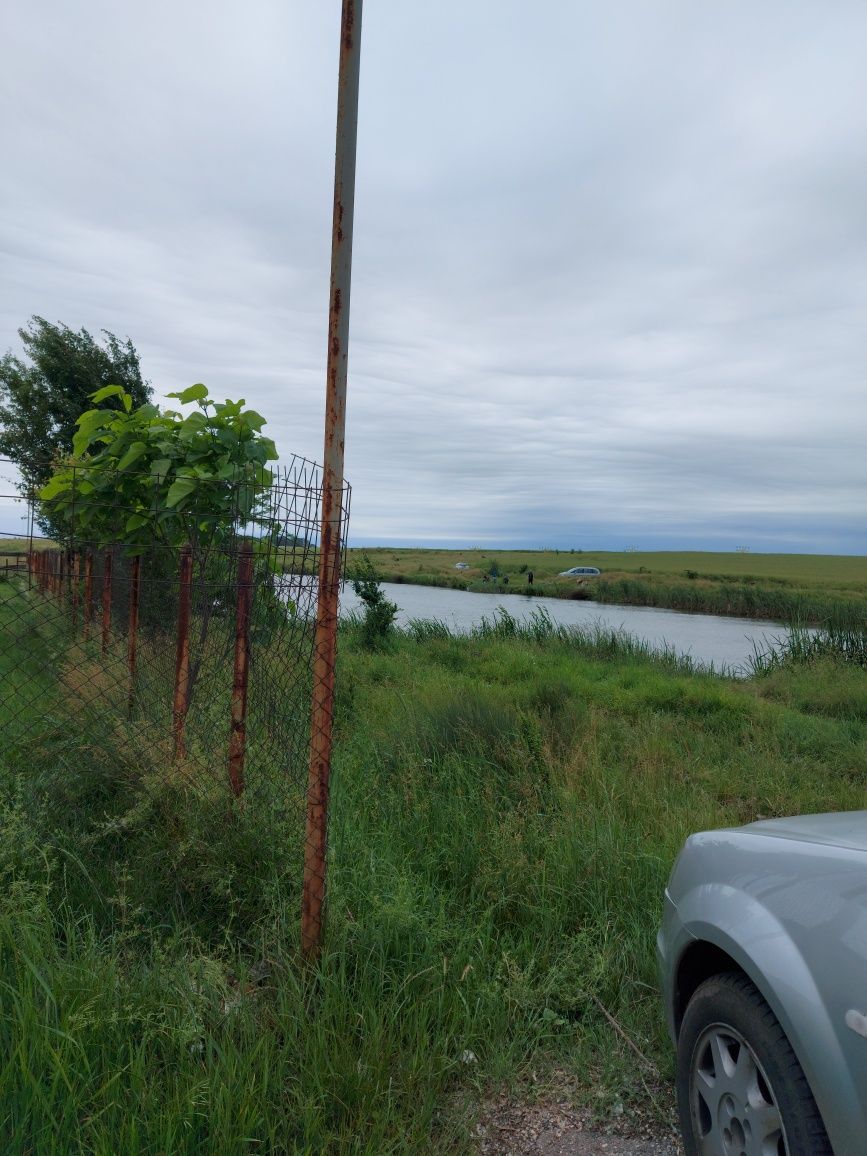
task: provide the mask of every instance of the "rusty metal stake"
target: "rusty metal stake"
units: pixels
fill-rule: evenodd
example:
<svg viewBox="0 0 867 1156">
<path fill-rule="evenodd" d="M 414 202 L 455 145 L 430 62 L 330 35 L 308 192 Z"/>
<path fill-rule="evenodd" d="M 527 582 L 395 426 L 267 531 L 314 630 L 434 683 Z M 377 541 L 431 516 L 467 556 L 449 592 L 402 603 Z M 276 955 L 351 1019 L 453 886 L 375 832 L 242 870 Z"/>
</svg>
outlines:
<svg viewBox="0 0 867 1156">
<path fill-rule="evenodd" d="M 93 619 L 93 551 L 88 549 L 85 554 L 84 575 L 84 640 L 89 639 L 90 625 Z"/>
<path fill-rule="evenodd" d="M 104 654 L 107 650 L 110 636 L 112 612 L 112 550 L 106 550 L 104 554 L 104 564 L 102 590 L 102 618 L 101 649 Z"/>
<path fill-rule="evenodd" d="M 78 614 L 80 571 L 80 555 L 78 551 L 74 551 L 72 562 L 72 592 L 71 615 L 73 629 L 77 629 Z"/>
<path fill-rule="evenodd" d="M 239 799 L 244 790 L 244 770 L 246 739 L 246 723 L 250 643 L 250 625 L 253 588 L 253 552 L 250 544 L 245 544 L 239 552 L 235 640 L 229 752 L 229 778 L 232 794 Z"/>
<path fill-rule="evenodd" d="M 136 555 L 131 562 L 129 594 L 128 637 L 128 665 L 129 677 L 128 700 L 128 717 L 132 716 L 134 703 L 137 657 L 137 636 L 140 594 L 140 557 Z"/>
<path fill-rule="evenodd" d="M 176 665 L 173 706 L 173 735 L 174 749 L 173 756 L 175 761 L 186 758 L 185 726 L 188 703 L 190 652 L 191 587 L 192 583 L 192 546 L 187 544 L 181 548 L 179 567 L 179 592 L 177 630 Z"/>
<path fill-rule="evenodd" d="M 310 754 L 308 780 L 301 928 L 302 955 L 311 960 L 317 957 L 321 947 L 326 865 L 328 810 L 340 568 L 345 423 L 358 100 L 362 0 L 343 0 L 339 67 L 327 370 L 322 515 L 317 614 L 314 648 Z"/>
</svg>

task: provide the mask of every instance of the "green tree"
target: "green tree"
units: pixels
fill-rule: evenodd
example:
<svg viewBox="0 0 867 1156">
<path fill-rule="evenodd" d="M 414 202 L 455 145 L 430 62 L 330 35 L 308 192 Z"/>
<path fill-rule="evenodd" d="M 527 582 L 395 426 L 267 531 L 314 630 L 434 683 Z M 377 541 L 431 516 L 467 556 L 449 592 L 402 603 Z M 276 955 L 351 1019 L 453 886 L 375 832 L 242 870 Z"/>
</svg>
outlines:
<svg viewBox="0 0 867 1156">
<path fill-rule="evenodd" d="M 42 516 L 61 529 L 61 536 L 106 545 L 123 542 L 136 554 L 154 543 L 177 545 L 195 538 L 205 542 L 222 540 L 252 524 L 266 525 L 263 502 L 273 480 L 267 462 L 278 458 L 274 442 L 260 433 L 266 419 L 240 401 L 212 402 L 201 382 L 171 396 L 184 405 L 195 402 L 197 409 L 187 415 L 171 410 L 161 411 L 150 402 L 134 408 L 134 398 L 118 385 L 108 385 L 89 396 L 94 407 L 79 416 L 71 454 L 60 460 L 51 479 L 38 491 Z M 102 408 L 109 399 L 120 404 L 118 409 Z"/>
<path fill-rule="evenodd" d="M 54 458 L 71 451 L 77 420 L 95 391 L 116 384 L 131 397 L 135 408 L 150 401 L 150 385 L 142 379 L 137 352 L 129 339 L 122 340 L 106 330 L 101 344 L 84 328 L 76 332 L 63 324 L 53 324 L 35 315 L 26 327 L 18 331 L 25 350 L 25 360 L 9 352 L 0 359 L 0 454 L 16 462 L 22 477 L 22 493 L 44 485 L 52 474 Z M 122 405 L 119 394 L 105 397 L 106 407 L 119 410 Z"/>
</svg>

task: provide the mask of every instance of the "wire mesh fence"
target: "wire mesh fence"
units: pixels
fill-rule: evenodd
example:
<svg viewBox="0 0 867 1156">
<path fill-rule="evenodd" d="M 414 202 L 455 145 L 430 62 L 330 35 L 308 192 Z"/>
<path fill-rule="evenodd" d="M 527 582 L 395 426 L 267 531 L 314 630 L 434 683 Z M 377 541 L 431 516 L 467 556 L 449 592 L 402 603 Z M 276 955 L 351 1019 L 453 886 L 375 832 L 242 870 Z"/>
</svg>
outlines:
<svg viewBox="0 0 867 1156">
<path fill-rule="evenodd" d="M 72 773 L 98 774 L 107 795 L 125 790 L 137 809 L 158 809 L 158 821 L 183 829 L 173 844 L 178 880 L 199 870 L 213 852 L 214 834 L 229 831 L 243 851 L 236 863 L 235 891 L 243 892 L 243 857 L 255 856 L 264 836 L 282 849 L 281 884 L 300 898 L 304 860 L 305 819 L 323 481 L 320 466 L 296 457 L 287 468 L 271 471 L 268 483 L 228 478 L 191 492 L 171 510 L 131 502 L 130 472 L 114 479 L 79 466 L 61 500 L 28 501 L 28 532 L 24 538 L 0 537 L 0 740 L 5 759 L 24 769 L 61 744 Z M 118 837 L 137 820 L 122 808 L 107 806 Z M 342 559 L 349 511 L 349 486 L 341 497 Z M 148 491 L 152 476 L 142 476 L 139 493 Z"/>
</svg>

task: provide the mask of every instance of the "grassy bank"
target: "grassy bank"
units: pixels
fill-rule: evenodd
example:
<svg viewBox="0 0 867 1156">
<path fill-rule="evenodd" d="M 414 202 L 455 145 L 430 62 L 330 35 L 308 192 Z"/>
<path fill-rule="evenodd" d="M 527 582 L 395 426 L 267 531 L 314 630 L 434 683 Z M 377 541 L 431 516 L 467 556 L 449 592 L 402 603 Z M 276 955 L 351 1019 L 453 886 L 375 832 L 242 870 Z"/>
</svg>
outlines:
<svg viewBox="0 0 867 1156">
<path fill-rule="evenodd" d="M 350 564 L 366 553 L 386 580 L 474 590 L 539 595 L 792 622 L 858 624 L 867 620 L 867 558 L 846 556 L 679 552 L 487 551 L 396 550 L 385 547 L 364 551 L 350 551 Z M 602 572 L 599 578 L 579 579 L 561 576 L 561 572 L 577 565 L 598 567 Z M 456 563 L 466 563 L 467 570 L 456 570 Z M 527 582 L 530 571 L 535 579 L 531 588 Z"/>
<path fill-rule="evenodd" d="M 327 951 L 316 970 L 307 975 L 297 966 L 297 851 L 254 806 L 229 818 L 225 808 L 199 813 L 196 794 L 164 777 L 161 788 L 173 805 L 153 806 L 154 781 L 77 732 L 65 693 L 50 673 L 60 642 L 21 617 L 4 623 L 0 583 L 0 729 L 5 737 L 0 774 L 0 969 L 4 1011 L 0 1027 L 0 1134 L 9 1153 L 386 1153 L 471 1150 L 472 1106 L 493 1086 L 564 1068 L 603 1117 L 619 1102 L 657 1096 L 654 1079 L 610 1024 L 609 1015 L 666 1076 L 671 1066 L 657 999 L 652 943 L 664 882 L 678 846 L 688 831 L 784 813 L 862 806 L 867 775 L 867 674 L 827 652 L 773 665 L 749 683 L 702 674 L 611 636 L 572 637 L 537 623 L 522 631 L 504 619 L 472 637 L 456 638 L 434 625 L 400 635 L 385 652 L 366 652 L 351 625 L 342 634 L 331 844 L 331 888 Z M 12 695 L 25 646 L 27 694 Z M 188 849 L 208 845 L 211 854 L 197 869 Z"/>
</svg>

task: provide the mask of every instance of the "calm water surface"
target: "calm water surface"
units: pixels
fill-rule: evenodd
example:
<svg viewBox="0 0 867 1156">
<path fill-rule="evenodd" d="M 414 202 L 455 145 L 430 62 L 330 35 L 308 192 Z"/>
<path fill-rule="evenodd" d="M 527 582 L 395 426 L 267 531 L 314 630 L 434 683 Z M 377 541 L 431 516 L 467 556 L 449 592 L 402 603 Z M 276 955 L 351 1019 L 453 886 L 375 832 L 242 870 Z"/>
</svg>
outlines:
<svg viewBox="0 0 867 1156">
<path fill-rule="evenodd" d="M 789 633 L 783 625 L 768 621 L 676 612 L 671 610 L 565 600 L 553 598 L 490 594 L 402 584 L 382 583 L 387 597 L 399 606 L 398 624 L 403 625 L 414 619 L 434 619 L 443 621 L 456 632 L 468 632 L 485 617 L 491 619 L 499 606 L 518 619 L 528 619 L 536 608 L 544 607 L 556 624 L 622 630 L 660 649 L 668 647 L 702 664 L 743 672 L 756 647 L 761 650 L 786 638 Z M 361 609 L 358 598 L 347 583 L 341 596 L 341 613 Z"/>
</svg>

